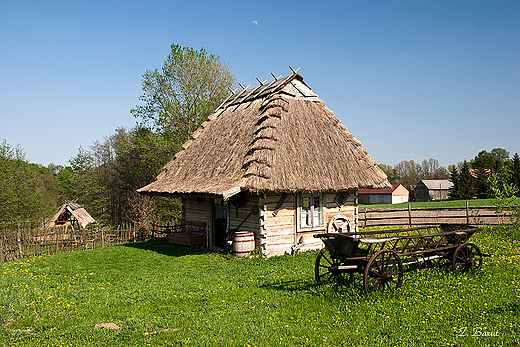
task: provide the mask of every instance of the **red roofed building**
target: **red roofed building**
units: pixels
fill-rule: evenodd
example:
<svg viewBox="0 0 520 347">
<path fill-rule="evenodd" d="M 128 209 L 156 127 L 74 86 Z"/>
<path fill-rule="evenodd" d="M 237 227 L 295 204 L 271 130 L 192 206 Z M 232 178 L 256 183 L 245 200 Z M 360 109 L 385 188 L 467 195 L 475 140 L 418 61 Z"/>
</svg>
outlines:
<svg viewBox="0 0 520 347">
<path fill-rule="evenodd" d="M 401 184 L 393 184 L 391 189 L 386 188 L 384 189 L 358 189 L 358 200 L 359 204 L 396 204 L 410 201 L 409 200 L 409 191 Z"/>
</svg>

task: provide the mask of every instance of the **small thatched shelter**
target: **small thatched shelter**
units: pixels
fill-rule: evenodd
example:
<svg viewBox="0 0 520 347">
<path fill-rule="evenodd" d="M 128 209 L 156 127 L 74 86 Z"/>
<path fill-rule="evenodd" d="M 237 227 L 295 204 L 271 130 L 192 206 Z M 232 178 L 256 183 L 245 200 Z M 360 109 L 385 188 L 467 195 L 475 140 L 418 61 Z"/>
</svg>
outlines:
<svg viewBox="0 0 520 347">
<path fill-rule="evenodd" d="M 386 177 L 362 145 L 306 84 L 298 73 L 294 73 L 288 77 L 231 95 L 193 134 L 173 160 L 166 165 L 156 181 L 138 190 L 142 193 L 182 197 L 182 219 L 206 223 L 206 247 L 221 247 L 223 235 L 229 230 L 254 231 L 255 245 L 268 255 L 283 254 L 295 249 L 314 249 L 322 247 L 321 241 L 312 237 L 316 233 L 324 232 L 338 216 L 350 228 L 357 229 L 357 188 L 392 188 Z"/>
<path fill-rule="evenodd" d="M 62 225 L 67 223 L 71 224 L 72 228 L 83 229 L 89 224 L 96 222 L 84 208 L 78 203 L 74 201 L 65 201 L 63 205 L 60 208 L 58 212 L 54 215 L 49 224 L 49 227 L 53 227 L 57 225 Z"/>
</svg>

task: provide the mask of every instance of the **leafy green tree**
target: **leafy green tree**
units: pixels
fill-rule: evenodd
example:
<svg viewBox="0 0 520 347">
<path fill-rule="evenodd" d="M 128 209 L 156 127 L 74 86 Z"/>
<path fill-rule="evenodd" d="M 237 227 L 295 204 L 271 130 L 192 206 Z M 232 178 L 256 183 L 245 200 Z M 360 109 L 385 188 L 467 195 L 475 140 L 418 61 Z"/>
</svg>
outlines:
<svg viewBox="0 0 520 347">
<path fill-rule="evenodd" d="M 396 171 L 399 182 L 405 186 L 410 192 L 414 191 L 416 186 L 422 178 L 421 165 L 412 160 L 408 161 L 402 161 L 394 166 L 395 171 Z"/>
<path fill-rule="evenodd" d="M 501 170 L 506 165 L 508 165 L 509 157 L 509 152 L 501 148 L 496 148 L 489 152 L 485 150 L 478 153 L 476 157 L 470 162 L 470 167 L 473 169 L 476 176 L 476 193 L 478 198 L 489 198 L 493 196 L 490 179 L 492 174 Z"/>
<path fill-rule="evenodd" d="M 428 160 L 424 159 L 421 163 L 421 173 L 422 179 L 445 179 L 449 177 L 448 170 L 444 167 L 440 166 L 439 161 L 436 159 L 431 158 Z"/>
<path fill-rule="evenodd" d="M 23 149 L 19 146 L 14 148 L 4 140 L 0 145 L 0 222 L 17 222 L 17 221 L 38 219 L 47 217 L 55 208 L 57 194 L 55 178 L 49 170 L 37 164 L 29 164 L 26 159 Z"/>
<path fill-rule="evenodd" d="M 61 169 L 57 175 L 63 198 L 76 199 L 86 207 L 97 220 L 106 224 L 117 225 L 128 222 L 149 224 L 150 218 L 171 220 L 179 217 L 180 212 L 178 199 L 159 197 L 150 198 L 137 195 L 136 190 L 153 181 L 164 166 L 171 159 L 193 132 L 218 106 L 228 95 L 227 89 L 235 83 L 235 78 L 227 64 L 223 63 L 217 55 L 207 53 L 204 49 L 197 50 L 172 44 L 171 51 L 161 69 L 150 70 L 143 73 L 142 84 L 143 95 L 139 99 L 144 103 L 131 110 L 132 115 L 140 120 L 139 124 L 129 131 L 119 128 L 103 141 L 96 141 L 87 152 L 80 147 L 78 155 L 70 160 L 68 166 Z"/>
<path fill-rule="evenodd" d="M 119 189 L 119 204 L 124 206 L 124 211 L 148 211 L 151 202 L 156 210 L 154 212 L 158 219 L 169 221 L 179 219 L 180 213 L 180 202 L 176 199 L 161 197 L 154 197 L 153 202 L 148 200 L 137 197 L 136 190 L 155 180 L 157 176 L 168 161 L 172 159 L 178 148 L 174 142 L 169 141 L 162 136 L 145 127 L 136 126 L 129 134 L 126 140 L 121 146 L 116 162 L 116 170 L 114 178 L 118 185 Z M 131 215 L 133 221 L 136 213 L 125 213 L 124 218 Z M 141 204 L 144 206 L 135 206 L 135 204 Z"/>
<path fill-rule="evenodd" d="M 155 197 L 152 205 L 148 200 L 135 197 L 135 190 L 153 181 L 166 163 L 172 159 L 181 146 L 190 136 L 224 100 L 229 94 L 228 89 L 234 85 L 236 79 L 229 66 L 216 55 L 207 53 L 203 47 L 199 50 L 174 44 L 161 69 L 149 70 L 143 74 L 142 83 L 143 94 L 139 99 L 145 104 L 137 106 L 131 110 L 132 115 L 141 120 L 140 125 L 133 129 L 118 156 L 116 163 L 116 172 L 122 193 L 121 197 L 125 199 L 125 209 L 129 211 L 148 211 L 150 206 L 154 205 L 158 216 L 165 218 L 179 218 L 179 199 Z M 149 205 L 135 207 L 136 203 Z"/>
<path fill-rule="evenodd" d="M 500 163 L 501 162 L 505 162 L 509 160 L 510 153 L 504 149 L 500 148 L 496 148 L 491 151 L 491 152 L 496 162 Z"/>
<path fill-rule="evenodd" d="M 217 55 L 207 53 L 204 48 L 198 50 L 188 47 L 172 44 L 170 53 L 164 63 L 162 69 L 148 70 L 143 76 L 142 83 L 143 95 L 139 98 L 145 104 L 136 106 L 131 112 L 135 118 L 140 118 L 144 125 L 147 125 L 178 145 L 182 144 L 219 105 L 226 98 L 229 93 L 227 89 L 235 83 L 235 77 L 228 65 L 222 62 Z"/>
<path fill-rule="evenodd" d="M 520 226 L 520 207 L 516 201 L 517 199 L 515 195 L 518 193 L 518 187 L 511 183 L 511 173 L 506 166 L 497 172 L 492 173 L 491 178 L 491 189 L 494 195 L 495 199 L 494 203 L 497 214 L 502 212 L 507 208 L 511 210 L 510 219 L 512 224 L 517 228 Z"/>
<path fill-rule="evenodd" d="M 398 179 L 397 171 L 391 166 L 386 164 L 378 164 L 379 168 L 387 175 L 388 180 L 392 183 L 397 183 Z"/>
<path fill-rule="evenodd" d="M 511 161 L 511 183 L 515 185 L 516 187 L 520 187 L 520 158 L 518 154 L 516 152 Z M 520 196 L 520 190 L 516 192 L 516 197 Z"/>
</svg>

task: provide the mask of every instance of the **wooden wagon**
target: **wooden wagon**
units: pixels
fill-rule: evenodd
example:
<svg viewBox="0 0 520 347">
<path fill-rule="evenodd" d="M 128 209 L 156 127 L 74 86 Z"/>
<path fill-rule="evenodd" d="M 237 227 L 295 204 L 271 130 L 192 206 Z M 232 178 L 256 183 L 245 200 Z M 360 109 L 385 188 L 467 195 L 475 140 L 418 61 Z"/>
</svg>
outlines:
<svg viewBox="0 0 520 347">
<path fill-rule="evenodd" d="M 365 293 L 391 288 L 396 289 L 402 287 L 403 277 L 403 266 L 413 264 L 418 264 L 435 259 L 447 259 L 451 261 L 453 272 L 464 272 L 472 268 L 481 268 L 483 255 L 478 246 L 467 242 L 471 235 L 481 229 L 467 225 L 442 224 L 402 229 L 348 233 L 341 232 L 320 234 L 313 236 L 321 239 L 325 246 L 318 254 L 315 264 L 315 277 L 318 284 L 322 284 L 334 278 L 349 274 L 359 273 L 363 274 L 363 284 Z"/>
</svg>

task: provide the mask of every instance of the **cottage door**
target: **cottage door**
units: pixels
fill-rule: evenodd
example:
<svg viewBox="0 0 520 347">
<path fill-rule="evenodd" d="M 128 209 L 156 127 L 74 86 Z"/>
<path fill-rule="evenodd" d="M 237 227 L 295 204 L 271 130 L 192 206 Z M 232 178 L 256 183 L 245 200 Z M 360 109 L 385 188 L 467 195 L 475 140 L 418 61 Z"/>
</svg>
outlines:
<svg viewBox="0 0 520 347">
<path fill-rule="evenodd" d="M 223 248 L 226 242 L 227 216 L 227 201 L 219 200 L 214 200 L 214 219 L 213 223 L 214 227 L 214 245 L 212 246 Z"/>
</svg>

